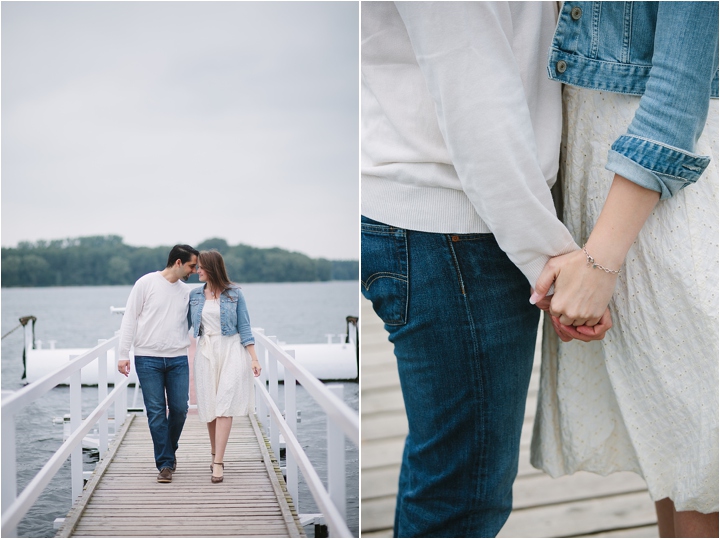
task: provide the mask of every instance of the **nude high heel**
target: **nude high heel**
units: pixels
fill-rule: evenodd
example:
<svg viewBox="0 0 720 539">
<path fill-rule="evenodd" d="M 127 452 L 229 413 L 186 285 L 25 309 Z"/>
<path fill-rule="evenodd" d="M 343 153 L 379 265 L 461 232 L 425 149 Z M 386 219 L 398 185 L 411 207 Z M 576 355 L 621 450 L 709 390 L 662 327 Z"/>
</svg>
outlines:
<svg viewBox="0 0 720 539">
<path fill-rule="evenodd" d="M 214 483 L 219 483 L 223 481 L 224 477 L 225 476 L 215 476 L 214 473 L 214 469 L 213 471 L 213 475 L 211 475 L 211 482 Z M 223 463 L 219 463 L 213 462 L 213 465 L 220 465 L 224 472 L 224 465 Z"/>
</svg>

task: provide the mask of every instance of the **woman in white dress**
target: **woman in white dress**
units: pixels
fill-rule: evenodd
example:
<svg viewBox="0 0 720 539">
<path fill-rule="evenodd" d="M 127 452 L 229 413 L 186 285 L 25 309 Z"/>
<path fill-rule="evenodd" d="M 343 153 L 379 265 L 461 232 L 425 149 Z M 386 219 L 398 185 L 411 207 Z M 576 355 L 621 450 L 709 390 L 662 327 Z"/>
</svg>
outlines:
<svg viewBox="0 0 720 539">
<path fill-rule="evenodd" d="M 718 100 L 718 6 L 717 2 L 564 2 L 550 54 L 549 68 L 552 78 L 569 85 L 564 88 L 564 127 L 561 169 L 564 185 L 564 222 L 582 250 L 552 259 L 538 281 L 536 299 L 543 296 L 554 279 L 556 289 L 545 325 L 540 393 L 532 446 L 532 464 L 555 477 L 583 470 L 605 475 L 617 471 L 633 471 L 644 477 L 656 506 L 660 537 L 718 537 Z M 613 325 L 602 341 L 582 343 L 571 338 L 587 339 L 603 312 L 610 300 Z"/>
<path fill-rule="evenodd" d="M 194 335 L 199 338 L 194 361 L 194 373 L 199 419 L 207 423 L 213 459 L 211 467 L 211 483 L 218 483 L 224 480 L 224 456 L 234 416 L 245 416 L 252 411 L 252 375 L 259 376 L 261 368 L 256 355 L 249 317 L 244 298 L 239 286 L 229 281 L 222 256 L 217 251 L 202 251 L 198 258 L 197 274 L 204 285 L 191 291 L 188 317 L 194 328 Z"/>
</svg>

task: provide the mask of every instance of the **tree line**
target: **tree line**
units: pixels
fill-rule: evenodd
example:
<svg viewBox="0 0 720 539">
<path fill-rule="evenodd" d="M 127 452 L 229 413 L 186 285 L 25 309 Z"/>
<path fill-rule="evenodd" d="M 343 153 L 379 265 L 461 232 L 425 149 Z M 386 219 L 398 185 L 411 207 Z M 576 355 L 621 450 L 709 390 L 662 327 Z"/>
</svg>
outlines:
<svg viewBox="0 0 720 539">
<path fill-rule="evenodd" d="M 142 275 L 165 267 L 171 246 L 151 247 L 135 247 L 124 244 L 122 237 L 114 235 L 104 236 L 93 236 L 50 241 L 22 242 L 15 248 L 1 248 L 1 286 L 8 287 L 76 286 L 91 285 L 123 285 L 132 284 Z M 211 238 L 194 247 L 200 250 L 216 249 L 223 255 L 230 279 L 239 283 L 262 282 L 298 282 L 358 279 L 358 260 L 330 260 L 322 258 L 313 259 L 303 254 L 278 248 L 257 248 L 242 244 L 231 246 L 223 239 Z M 198 282 L 197 275 L 193 275 L 188 282 Z"/>
</svg>

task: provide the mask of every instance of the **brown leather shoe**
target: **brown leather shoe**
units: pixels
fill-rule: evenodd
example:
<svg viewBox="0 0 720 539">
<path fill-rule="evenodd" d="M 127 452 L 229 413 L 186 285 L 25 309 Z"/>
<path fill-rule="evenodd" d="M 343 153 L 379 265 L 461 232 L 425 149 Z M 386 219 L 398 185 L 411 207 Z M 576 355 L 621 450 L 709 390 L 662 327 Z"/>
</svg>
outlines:
<svg viewBox="0 0 720 539">
<path fill-rule="evenodd" d="M 157 482 L 160 483 L 168 483 L 172 482 L 172 470 L 169 468 L 163 468 L 159 473 L 157 476 Z"/>
</svg>

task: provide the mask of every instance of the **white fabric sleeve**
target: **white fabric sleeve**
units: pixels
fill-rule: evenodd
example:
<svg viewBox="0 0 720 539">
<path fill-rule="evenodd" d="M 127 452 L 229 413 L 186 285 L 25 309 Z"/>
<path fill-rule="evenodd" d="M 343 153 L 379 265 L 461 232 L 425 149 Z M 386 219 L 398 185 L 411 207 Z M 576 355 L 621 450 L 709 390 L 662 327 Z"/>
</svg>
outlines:
<svg viewBox="0 0 720 539">
<path fill-rule="evenodd" d="M 144 299 L 145 282 L 139 279 L 131 290 L 122 319 L 120 331 L 119 348 L 119 360 L 128 360 L 130 349 L 133 343 L 137 328 L 139 315 L 142 310 Z"/>
<path fill-rule="evenodd" d="M 513 23 L 509 7 L 503 2 L 397 2 L 396 6 L 406 27 L 418 62 L 435 105 L 440 129 L 465 193 L 502 248 L 533 286 L 549 258 L 578 248 L 563 224 L 557 219 L 550 191 L 539 161 L 531 117 L 520 71 L 509 36 L 513 35 Z"/>
</svg>

